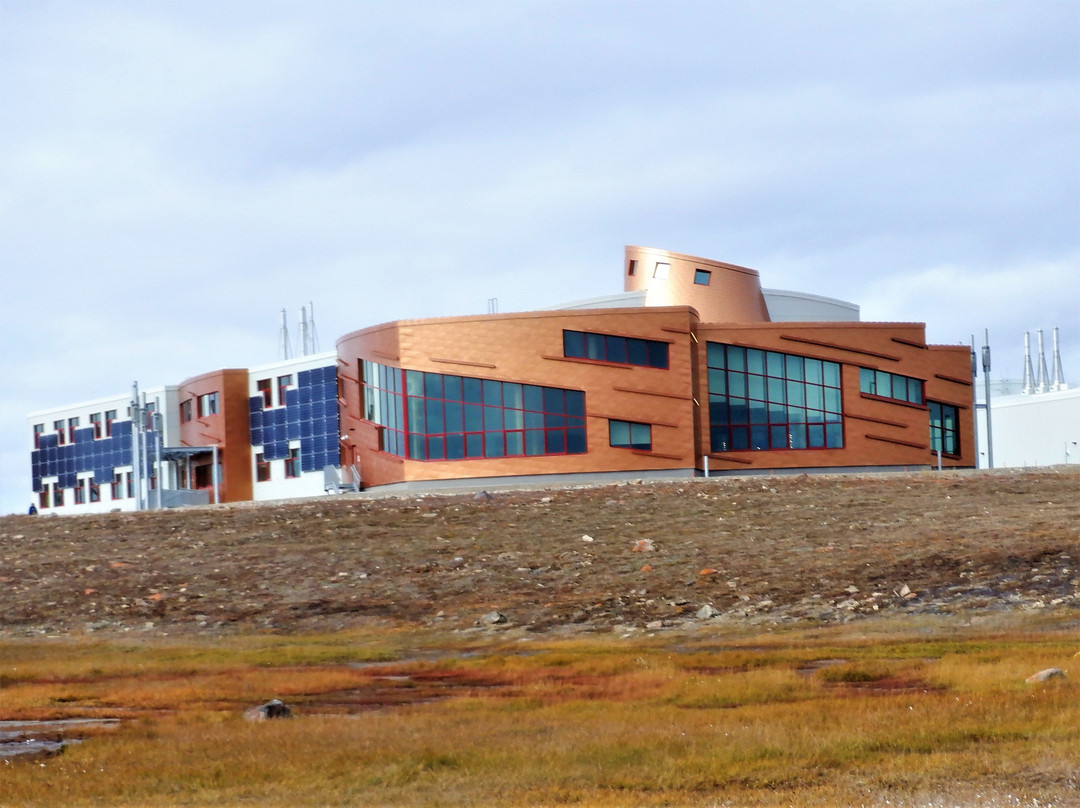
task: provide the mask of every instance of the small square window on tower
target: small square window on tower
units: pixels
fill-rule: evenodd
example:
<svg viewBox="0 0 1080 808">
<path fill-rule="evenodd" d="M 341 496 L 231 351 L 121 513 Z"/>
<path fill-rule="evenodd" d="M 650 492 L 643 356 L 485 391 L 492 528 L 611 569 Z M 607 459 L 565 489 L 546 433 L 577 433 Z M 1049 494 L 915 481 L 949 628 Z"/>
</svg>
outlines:
<svg viewBox="0 0 1080 808">
<path fill-rule="evenodd" d="M 711 279 L 711 271 L 696 268 L 695 273 L 694 283 L 698 285 L 702 285 L 709 286 Z"/>
<path fill-rule="evenodd" d="M 636 275 L 637 264 L 637 260 L 630 260 L 628 267 L 628 275 L 632 276 Z"/>
<path fill-rule="evenodd" d="M 663 262 L 657 262 L 654 270 L 653 277 L 657 279 L 666 279 L 668 276 L 671 264 Z"/>
</svg>

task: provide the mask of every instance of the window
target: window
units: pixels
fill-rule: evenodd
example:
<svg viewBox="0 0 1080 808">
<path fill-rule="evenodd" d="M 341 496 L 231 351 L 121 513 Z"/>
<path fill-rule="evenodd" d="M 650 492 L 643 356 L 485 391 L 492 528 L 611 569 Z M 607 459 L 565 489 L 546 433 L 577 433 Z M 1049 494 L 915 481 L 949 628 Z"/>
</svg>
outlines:
<svg viewBox="0 0 1080 808">
<path fill-rule="evenodd" d="M 291 374 L 278 377 L 278 405 L 283 407 L 286 403 L 286 390 L 292 386 L 293 382 L 293 378 Z"/>
<path fill-rule="evenodd" d="M 288 457 L 285 460 L 285 478 L 295 478 L 300 476 L 300 448 L 290 448 Z"/>
<path fill-rule="evenodd" d="M 68 419 L 68 438 L 70 443 L 75 443 L 75 431 L 78 427 L 80 423 L 79 417 L 73 417 Z"/>
<path fill-rule="evenodd" d="M 34 449 L 40 449 L 40 439 L 44 432 L 44 424 L 33 424 Z"/>
<path fill-rule="evenodd" d="M 39 508 L 44 509 L 50 507 L 49 486 L 44 486 L 39 494 Z"/>
<path fill-rule="evenodd" d="M 271 480 L 271 469 L 270 462 L 266 460 L 263 453 L 257 453 L 255 458 L 256 470 L 256 480 L 259 482 L 266 482 Z"/>
<path fill-rule="evenodd" d="M 570 358 L 579 358 L 628 365 L 665 369 L 669 368 L 669 343 L 661 341 L 619 336 L 590 332 L 563 330 L 564 356 Z"/>
<path fill-rule="evenodd" d="M 363 369 L 365 417 L 381 426 L 381 449 L 397 456 L 423 460 L 451 460 L 561 454 L 582 454 L 586 452 L 585 397 L 582 391 L 392 368 L 365 361 Z"/>
<path fill-rule="evenodd" d="M 103 436 L 102 419 L 102 413 L 92 413 L 89 417 L 89 421 L 94 431 L 93 435 L 95 439 L 99 439 Z"/>
<path fill-rule="evenodd" d="M 711 277 L 711 271 L 700 269 L 696 269 L 695 272 L 694 283 L 697 285 L 702 285 L 706 286 L 710 285 Z"/>
<path fill-rule="evenodd" d="M 199 417 L 207 417 L 218 413 L 218 394 L 217 391 L 198 396 L 198 413 Z"/>
<path fill-rule="evenodd" d="M 63 419 L 54 421 L 53 428 L 57 435 L 57 441 L 58 445 L 62 445 L 66 443 L 65 423 Z"/>
<path fill-rule="evenodd" d="M 187 423 L 191 421 L 193 417 L 193 403 L 192 399 L 188 399 L 180 403 L 180 417 L 181 423 Z"/>
<path fill-rule="evenodd" d="M 124 498 L 123 485 L 123 473 L 119 472 L 115 472 L 111 486 L 111 499 L 116 500 Z"/>
<path fill-rule="evenodd" d="M 928 405 L 930 413 L 930 438 L 932 451 L 950 455 L 959 455 L 959 410 L 956 406 L 930 401 Z"/>
<path fill-rule="evenodd" d="M 64 505 L 64 491 L 57 482 L 52 485 L 52 499 L 54 507 L 60 507 Z"/>
<path fill-rule="evenodd" d="M 257 381 L 257 386 L 258 394 L 262 396 L 263 405 L 265 409 L 273 406 L 272 384 L 271 379 L 262 379 Z"/>
<path fill-rule="evenodd" d="M 709 342 L 707 349 L 710 434 L 712 452 L 756 450 L 843 448 L 842 398 L 839 364 L 813 358 Z"/>
<path fill-rule="evenodd" d="M 628 275 L 632 276 L 636 275 L 637 264 L 637 260 L 630 260 L 628 267 Z"/>
<path fill-rule="evenodd" d="M 609 420 L 609 442 L 612 447 L 620 447 L 646 451 L 650 451 L 652 447 L 651 438 L 651 424 L 630 422 L 615 420 Z"/>
<path fill-rule="evenodd" d="M 922 380 L 891 373 L 884 371 L 865 368 L 860 368 L 860 392 L 867 394 L 922 406 L 924 402 L 924 389 Z"/>
<path fill-rule="evenodd" d="M 100 490 L 100 484 L 91 480 L 89 482 L 89 499 L 91 503 L 99 502 L 101 497 Z"/>
<path fill-rule="evenodd" d="M 109 410 L 105 412 L 105 436 L 108 437 L 112 435 L 112 424 L 117 418 L 117 410 Z"/>
<path fill-rule="evenodd" d="M 670 267 L 670 263 L 661 262 L 657 262 L 654 270 L 653 277 L 657 279 L 664 279 L 668 278 Z"/>
<path fill-rule="evenodd" d="M 74 488 L 74 500 L 75 504 L 86 504 L 86 479 L 77 479 Z"/>
</svg>

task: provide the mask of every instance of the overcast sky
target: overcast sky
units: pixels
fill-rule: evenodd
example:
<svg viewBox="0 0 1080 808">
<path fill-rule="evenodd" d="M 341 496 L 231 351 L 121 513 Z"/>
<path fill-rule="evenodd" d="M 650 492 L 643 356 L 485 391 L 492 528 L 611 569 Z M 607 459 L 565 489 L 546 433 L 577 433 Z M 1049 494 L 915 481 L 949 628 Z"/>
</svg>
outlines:
<svg viewBox="0 0 1080 808">
<path fill-rule="evenodd" d="M 621 291 L 624 245 L 657 247 L 754 267 L 767 287 L 799 290 L 858 302 L 864 320 L 925 321 L 932 342 L 962 343 L 990 328 L 996 377 L 1021 374 L 1023 331 L 1061 326 L 1067 378 L 1080 383 L 1080 9 L 1078 2 L 950 0 L 629 2 L 244 2 L 0 1 L 0 513 L 23 511 L 31 500 L 27 412 L 178 381 L 219 367 L 248 367 L 276 361 L 280 310 L 287 307 L 294 336 L 300 306 L 313 302 L 323 351 L 346 332 L 397 318 L 484 313 L 491 297 L 503 312 Z"/>
</svg>

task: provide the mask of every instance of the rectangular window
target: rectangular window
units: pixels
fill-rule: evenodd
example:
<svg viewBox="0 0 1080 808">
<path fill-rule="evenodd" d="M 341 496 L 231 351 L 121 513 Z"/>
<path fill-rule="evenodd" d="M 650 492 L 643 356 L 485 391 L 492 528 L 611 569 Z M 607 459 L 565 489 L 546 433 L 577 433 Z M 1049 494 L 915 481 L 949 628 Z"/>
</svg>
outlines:
<svg viewBox="0 0 1080 808">
<path fill-rule="evenodd" d="M 924 384 L 922 380 L 884 371 L 865 368 L 860 368 L 860 392 L 870 395 L 918 405 L 924 405 Z"/>
<path fill-rule="evenodd" d="M 273 401 L 272 384 L 271 379 L 262 379 L 257 381 L 257 386 L 258 394 L 262 396 L 262 399 L 264 408 L 269 408 L 273 406 Z"/>
<path fill-rule="evenodd" d="M 669 343 L 657 340 L 651 340 L 592 332 L 563 330 L 564 357 L 594 360 L 616 364 L 665 369 L 669 367 Z"/>
<path fill-rule="evenodd" d="M 73 490 L 74 492 L 74 504 L 86 504 L 86 479 L 77 479 Z"/>
<path fill-rule="evenodd" d="M 710 285 L 711 277 L 711 271 L 700 269 L 696 269 L 695 272 L 694 283 L 697 285 L 702 285 L 706 286 Z"/>
<path fill-rule="evenodd" d="M 89 417 L 90 424 L 93 428 L 94 432 L 93 434 L 95 439 L 103 437 L 102 413 L 92 413 Z"/>
<path fill-rule="evenodd" d="M 278 394 L 278 406 L 284 406 L 286 403 L 286 390 L 292 386 L 293 382 L 293 378 L 291 374 L 281 376 L 277 378 Z"/>
<path fill-rule="evenodd" d="M 57 441 L 58 445 L 62 445 L 66 443 L 65 423 L 63 419 L 54 421 L 53 428 L 57 435 Z"/>
<path fill-rule="evenodd" d="M 111 487 L 111 499 L 116 500 L 123 498 L 123 473 L 119 472 L 115 472 Z"/>
<path fill-rule="evenodd" d="M 668 278 L 670 267 L 670 263 L 661 262 L 657 262 L 654 270 L 653 277 L 657 279 L 664 279 Z"/>
<path fill-rule="evenodd" d="M 105 412 L 105 436 L 109 438 L 112 434 L 112 424 L 117 418 L 117 410 L 109 410 Z"/>
<path fill-rule="evenodd" d="M 637 261 L 635 260 L 630 260 L 628 267 L 628 275 L 632 276 L 636 275 Z"/>
<path fill-rule="evenodd" d="M 45 485 L 40 493 L 39 491 L 39 508 L 44 509 L 50 507 L 49 487 Z"/>
<path fill-rule="evenodd" d="M 101 497 L 100 490 L 100 484 L 93 481 L 89 481 L 89 499 L 91 503 L 99 502 Z"/>
<path fill-rule="evenodd" d="M 255 458 L 256 468 L 256 478 L 258 482 L 266 482 L 271 480 L 271 469 L 270 462 L 266 460 L 263 453 L 257 453 Z"/>
<path fill-rule="evenodd" d="M 927 403 L 930 413 L 930 428 L 931 450 L 935 452 L 940 451 L 943 455 L 960 455 L 959 434 L 959 409 L 955 406 L 931 401 Z"/>
<path fill-rule="evenodd" d="M 60 487 L 59 483 L 54 483 L 52 486 L 52 498 L 54 507 L 60 507 L 64 505 L 64 490 Z"/>
<path fill-rule="evenodd" d="M 79 417 L 73 417 L 68 419 L 68 438 L 70 443 L 75 443 L 75 431 L 78 427 L 80 423 Z"/>
<path fill-rule="evenodd" d="M 189 423 L 193 418 L 193 399 L 188 399 L 180 403 L 180 417 L 181 423 Z"/>
<path fill-rule="evenodd" d="M 198 396 L 198 413 L 199 417 L 207 417 L 218 413 L 218 394 L 217 391 Z"/>
<path fill-rule="evenodd" d="M 800 449 L 844 448 L 840 364 L 812 358 L 710 342 L 707 347 L 710 437 L 713 452 Z"/>
<path fill-rule="evenodd" d="M 34 448 L 36 449 L 40 449 L 40 439 L 44 432 L 44 424 L 33 424 Z"/>
<path fill-rule="evenodd" d="M 651 424 L 613 420 L 609 420 L 609 442 L 612 447 L 619 447 L 651 452 L 652 445 L 651 438 Z"/>
<path fill-rule="evenodd" d="M 295 478 L 300 476 L 300 449 L 296 448 L 290 448 L 288 456 L 285 461 L 285 478 Z"/>
</svg>

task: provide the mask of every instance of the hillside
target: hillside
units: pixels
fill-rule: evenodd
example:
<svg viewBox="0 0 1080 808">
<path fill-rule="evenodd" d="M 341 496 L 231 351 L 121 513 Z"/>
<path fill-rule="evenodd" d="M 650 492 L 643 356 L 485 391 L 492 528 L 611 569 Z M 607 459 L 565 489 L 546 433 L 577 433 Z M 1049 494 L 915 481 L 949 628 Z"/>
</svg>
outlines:
<svg viewBox="0 0 1080 808">
<path fill-rule="evenodd" d="M 761 624 L 863 620 L 901 613 L 999 612 L 1013 609 L 1080 619 L 1080 466 L 1027 472 L 753 477 L 454 495 L 378 498 L 363 494 L 297 502 L 71 518 L 15 516 L 0 518 L 0 634 L 12 636 L 93 632 L 224 633 L 257 630 L 296 632 L 334 630 L 370 622 L 468 629 L 496 610 L 512 625 L 535 631 L 639 630 L 710 621 Z"/>
</svg>

